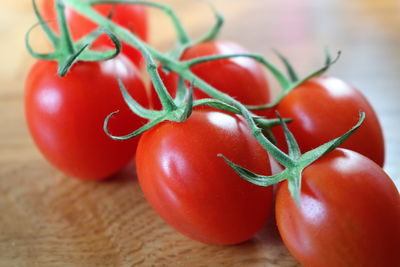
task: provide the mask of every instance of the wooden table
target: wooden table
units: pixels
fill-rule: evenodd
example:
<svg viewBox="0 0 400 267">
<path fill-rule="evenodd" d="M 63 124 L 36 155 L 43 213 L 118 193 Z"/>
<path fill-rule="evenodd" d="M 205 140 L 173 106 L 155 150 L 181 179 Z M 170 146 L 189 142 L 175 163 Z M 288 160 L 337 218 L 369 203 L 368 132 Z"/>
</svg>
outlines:
<svg viewBox="0 0 400 267">
<path fill-rule="evenodd" d="M 26 74 L 34 60 L 28 55 L 23 46 L 23 34 L 35 21 L 29 0 L 3 1 L 0 11 L 1 52 L 0 79 L 0 266 L 221 266 L 298 266 L 298 262 L 287 252 L 271 219 L 255 238 L 241 245 L 224 247 L 206 245 L 193 241 L 177 232 L 164 223 L 146 202 L 135 177 L 133 165 L 105 182 L 84 182 L 72 179 L 53 168 L 38 152 L 30 138 L 24 122 L 23 109 L 23 85 Z M 323 48 L 328 44 L 332 51 L 339 48 L 344 52 L 341 59 L 329 73 L 344 79 L 362 90 L 376 108 L 383 126 L 387 148 L 386 170 L 400 187 L 400 139 L 398 134 L 400 121 L 400 34 L 400 6 L 396 0 L 368 0 L 282 1 L 253 0 L 245 1 L 215 0 L 216 7 L 226 16 L 226 25 L 221 35 L 222 39 L 235 40 L 251 50 L 262 53 L 274 62 L 278 62 L 269 48 L 278 48 L 293 61 L 302 74 L 306 74 L 323 63 Z M 212 16 L 203 2 L 192 0 L 169 0 L 164 2 L 175 7 L 183 22 L 193 36 L 200 36 L 212 23 Z M 173 42 L 172 28 L 165 26 L 167 19 L 158 12 L 152 12 L 152 43 L 162 49 L 168 48 Z"/>
</svg>

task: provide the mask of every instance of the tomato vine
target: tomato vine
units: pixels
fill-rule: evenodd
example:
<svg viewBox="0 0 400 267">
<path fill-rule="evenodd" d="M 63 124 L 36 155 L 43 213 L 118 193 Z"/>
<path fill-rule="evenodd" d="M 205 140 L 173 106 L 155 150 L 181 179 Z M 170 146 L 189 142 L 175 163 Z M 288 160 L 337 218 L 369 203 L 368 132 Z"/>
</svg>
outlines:
<svg viewBox="0 0 400 267">
<path fill-rule="evenodd" d="M 140 1 L 100 1 L 104 3 L 117 3 L 146 5 L 161 9 L 168 15 L 175 26 L 178 36 L 179 44 L 175 50 L 168 54 L 163 54 L 142 41 L 135 35 L 96 12 L 92 6 L 101 2 L 99 1 L 57 0 L 58 17 L 64 38 L 59 41 L 43 21 L 35 8 L 36 13 L 43 28 L 55 45 L 61 43 L 59 51 L 75 51 L 71 45 L 70 37 L 63 21 L 63 1 L 73 9 L 100 25 L 101 31 L 105 31 L 114 41 L 114 34 L 122 40 L 138 49 L 145 58 L 147 70 L 150 75 L 153 84 L 162 104 L 163 110 L 159 111 L 147 109 L 139 104 L 129 95 L 120 81 L 120 88 L 126 102 L 133 111 L 140 116 L 150 120 L 146 125 L 126 136 L 114 136 L 109 133 L 107 127 L 109 119 L 117 112 L 109 114 L 104 123 L 104 129 L 111 138 L 122 140 L 134 137 L 150 129 L 161 122 L 168 120 L 180 122 L 186 120 L 190 114 L 193 106 L 206 105 L 226 110 L 243 115 L 249 125 L 252 134 L 264 148 L 280 163 L 285 166 L 285 170 L 278 174 L 271 176 L 264 176 L 256 174 L 235 164 L 225 157 L 224 160 L 243 178 L 258 185 L 267 186 L 288 178 L 291 195 L 300 202 L 301 174 L 304 168 L 320 157 L 338 146 L 358 128 L 364 119 L 365 114 L 361 113 L 359 122 L 345 134 L 319 147 L 301 155 L 299 149 L 293 136 L 286 127 L 284 121 L 280 121 L 284 125 L 285 133 L 289 148 L 289 153 L 285 154 L 263 135 L 262 128 L 277 124 L 277 120 L 271 121 L 256 116 L 249 110 L 256 109 L 266 109 L 274 106 L 289 92 L 307 80 L 323 73 L 336 61 L 338 57 L 332 60 L 329 54 L 326 54 L 326 62 L 324 66 L 301 80 L 293 79 L 293 72 L 290 80 L 265 58 L 256 54 L 239 54 L 211 56 L 184 61 L 179 61 L 179 57 L 185 49 L 196 43 L 213 38 L 218 34 L 223 22 L 222 16 L 214 10 L 216 19 L 216 24 L 204 37 L 197 41 L 191 41 L 174 12 L 167 7 L 160 4 Z M 282 88 L 282 94 L 271 103 L 261 106 L 253 106 L 247 107 L 227 94 L 221 92 L 198 77 L 190 70 L 191 66 L 207 61 L 233 57 L 246 57 L 254 59 L 267 68 L 278 81 Z M 180 74 L 180 84 L 175 100 L 169 94 L 158 73 L 155 60 L 159 61 L 165 68 Z M 94 55 L 96 60 L 100 59 L 99 55 L 94 52 L 87 50 L 88 41 L 98 34 L 98 31 L 84 38 L 86 44 L 82 45 L 83 41 L 78 42 L 80 49 L 72 55 L 75 57 L 60 66 L 68 66 L 77 60 L 94 60 L 90 57 Z M 192 91 L 194 85 L 208 95 L 215 99 L 192 100 Z M 60 53 L 56 50 L 54 54 L 46 55 L 33 54 L 39 58 L 45 58 L 58 59 Z M 191 89 L 187 93 L 184 80 L 191 82 Z M 60 74 L 64 74 L 65 67 L 61 67 Z M 115 39 L 116 51 L 120 45 Z M 33 52 L 29 45 L 28 50 Z M 106 55 L 102 54 L 103 60 Z"/>
<path fill-rule="evenodd" d="M 121 44 L 116 35 L 127 43 L 137 48 L 145 58 L 148 71 L 155 89 L 163 107 L 161 111 L 146 109 L 131 97 L 120 80 L 119 83 L 122 94 L 129 107 L 138 115 L 149 120 L 149 122 L 137 130 L 125 136 L 114 136 L 109 133 L 108 128 L 109 119 L 118 111 L 112 113 L 105 119 L 104 130 L 112 139 L 123 140 L 128 139 L 141 134 L 164 121 L 184 121 L 189 117 L 194 106 L 205 105 L 225 110 L 243 115 L 249 125 L 252 134 L 262 146 L 268 152 L 287 169 L 273 176 L 264 176 L 256 174 L 235 164 L 224 157 L 225 161 L 243 178 L 253 183 L 264 186 L 274 184 L 285 179 L 289 179 L 289 187 L 293 197 L 298 201 L 300 200 L 301 176 L 303 169 L 320 157 L 338 146 L 356 130 L 364 119 L 364 114 L 361 114 L 359 122 L 349 131 L 342 136 L 302 155 L 294 138 L 282 120 L 289 149 L 288 155 L 283 152 L 264 136 L 262 129 L 268 132 L 270 127 L 277 124 L 277 120 L 268 120 L 255 115 L 249 110 L 254 109 L 266 109 L 274 106 L 289 92 L 305 81 L 324 72 L 336 61 L 338 57 L 332 61 L 328 52 L 326 56 L 326 62 L 324 66 L 302 80 L 298 80 L 294 72 L 285 59 L 281 56 L 289 72 L 290 80 L 267 60 L 260 55 L 248 53 L 202 57 L 184 61 L 177 59 L 185 49 L 199 42 L 215 37 L 221 28 L 223 20 L 221 15 L 214 10 L 216 24 L 204 37 L 197 41 L 191 41 L 174 12 L 169 8 L 163 5 L 149 2 L 137 1 L 95 1 L 83 2 L 75 0 L 56 0 L 56 7 L 61 36 L 56 36 L 43 19 L 33 1 L 34 10 L 41 26 L 48 36 L 55 49 L 54 53 L 46 54 L 39 54 L 34 51 L 29 44 L 30 29 L 26 36 L 26 45 L 30 53 L 39 59 L 56 60 L 59 64 L 59 75 L 63 77 L 76 61 L 102 61 L 116 56 L 121 51 Z M 259 106 L 247 107 L 227 94 L 219 91 L 194 74 L 189 67 L 208 61 L 225 59 L 234 57 L 245 57 L 254 59 L 267 68 L 278 81 L 282 88 L 282 94 L 270 104 Z M 133 34 L 95 11 L 92 6 L 101 3 L 117 3 L 145 5 L 161 9 L 169 16 L 175 27 L 177 32 L 179 43 L 175 50 L 168 54 L 163 54 L 146 44 Z M 73 43 L 65 18 L 64 9 L 64 1 L 77 11 L 100 25 L 99 29 L 81 39 L 77 43 Z M 177 95 L 174 100 L 169 94 L 158 73 L 155 60 L 159 61 L 164 67 L 179 74 L 180 78 Z M 92 51 L 87 48 L 104 31 L 115 43 L 115 51 L 103 52 Z M 193 100 L 192 93 L 194 84 L 205 93 L 215 99 Z M 188 94 L 183 80 L 192 82 Z"/>
<path fill-rule="evenodd" d="M 28 52 L 37 59 L 50 60 L 58 61 L 58 76 L 65 76 L 74 63 L 78 61 L 104 61 L 113 58 L 119 54 L 121 50 L 121 44 L 119 40 L 112 32 L 105 28 L 100 27 L 84 37 L 75 43 L 72 40 L 65 16 L 65 6 L 63 1 L 56 1 L 56 7 L 58 23 L 60 30 L 60 35 L 58 37 L 43 18 L 39 11 L 35 1 L 33 0 L 32 2 L 35 14 L 39 22 L 29 29 L 25 37 L 25 42 Z M 30 44 L 30 35 L 33 29 L 39 25 L 43 29 L 52 45 L 54 50 L 52 53 L 45 54 L 41 54 L 34 51 Z M 101 52 L 88 49 L 93 42 L 103 33 L 106 33 L 115 46 L 114 51 Z"/>
</svg>

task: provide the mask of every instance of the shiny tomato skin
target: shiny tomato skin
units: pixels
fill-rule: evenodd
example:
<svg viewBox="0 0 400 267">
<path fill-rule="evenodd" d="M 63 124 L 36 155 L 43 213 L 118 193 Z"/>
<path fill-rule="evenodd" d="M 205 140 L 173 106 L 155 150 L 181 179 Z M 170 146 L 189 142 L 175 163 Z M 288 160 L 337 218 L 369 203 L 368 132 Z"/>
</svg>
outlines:
<svg viewBox="0 0 400 267">
<path fill-rule="evenodd" d="M 399 252 L 400 242 L 400 199 L 399 194 L 393 182 L 377 164 L 360 154 L 346 149 L 336 149 L 305 169 L 302 177 L 301 207 L 297 206 L 291 197 L 286 182 L 278 190 L 276 200 L 276 218 L 279 231 L 285 244 L 293 255 L 299 260 L 302 265 L 310 267 L 353 267 L 400 266 L 400 256 Z"/>
<path fill-rule="evenodd" d="M 191 69 L 196 75 L 217 89 L 233 97 L 244 104 L 249 105 L 259 105 L 269 103 L 270 99 L 270 90 L 263 66 L 253 59 L 241 57 L 239 58 L 224 59 L 202 63 L 194 66 Z M 187 49 L 182 55 L 181 60 L 187 60 L 205 56 L 244 53 L 248 53 L 248 51 L 236 43 L 227 41 L 210 41 L 197 44 Z M 162 74 L 170 93 L 174 96 L 176 92 L 176 86 L 173 86 L 173 80 L 177 81 L 177 76 L 174 72 L 168 75 Z M 194 95 L 195 99 L 209 98 L 210 96 L 195 88 Z M 160 102 L 156 99 L 155 107 L 160 107 Z M 256 114 L 263 115 L 265 113 L 261 111 Z"/>
<path fill-rule="evenodd" d="M 138 141 L 138 138 L 125 141 L 116 141 L 109 138 L 103 131 L 103 122 L 107 115 L 116 110 L 121 110 L 110 121 L 110 132 L 115 135 L 122 135 L 128 133 L 142 125 L 145 121 L 132 113 L 125 103 L 119 89 L 116 77 L 120 77 L 134 98 L 144 105 L 148 104 L 145 88 L 136 68 L 130 60 L 121 54 L 116 58 L 103 62 L 79 62 L 74 65 L 65 77 L 58 77 L 57 72 L 57 63 L 53 61 L 38 61 L 32 68 L 26 80 L 25 97 L 25 108 L 26 118 L 30 132 L 37 146 L 48 161 L 64 172 L 77 178 L 92 180 L 105 178 L 123 168 L 134 156 Z"/>
<path fill-rule="evenodd" d="M 270 174 L 269 160 L 267 154 L 251 135 L 245 121 L 242 117 L 210 109 L 196 109 L 188 120 L 182 123 L 166 122 L 159 125 L 144 134 L 140 140 L 137 152 L 136 163 L 138 178 L 142 189 L 147 199 L 160 216 L 178 231 L 198 241 L 211 244 L 224 245 L 240 243 L 249 239 L 257 233 L 264 224 L 270 213 L 272 197 L 272 187 L 263 188 L 252 184 L 239 177 L 217 154 L 221 153 L 234 162 L 259 173 Z"/>
<path fill-rule="evenodd" d="M 282 117 L 288 118 L 292 118 L 293 122 L 289 123 L 288 126 L 296 138 L 302 152 L 304 153 L 335 138 L 340 136 L 357 123 L 359 116 L 359 112 L 362 111 L 366 113 L 366 118 L 361 127 L 347 140 L 341 146 L 341 147 L 356 151 L 366 156 L 374 161 L 382 167 L 384 164 L 384 156 L 385 152 L 383 134 L 378 118 L 372 106 L 360 91 L 337 78 L 331 77 L 320 77 L 311 79 L 289 93 L 280 103 L 276 108 Z M 281 127 L 274 127 L 273 131 L 278 141 L 279 145 L 283 150 L 287 151 L 287 147 Z"/>
<path fill-rule="evenodd" d="M 252 59 L 241 57 L 207 62 L 196 65 L 191 68 L 194 73 L 211 85 L 223 92 L 228 94 L 238 100 L 247 105 L 261 105 L 269 102 L 270 98 L 269 91 L 269 87 L 263 67 L 259 63 Z M 247 53 L 249 52 L 234 42 L 222 41 L 210 41 L 201 43 L 187 49 L 182 56 L 182 60 L 194 59 L 200 57 L 215 55 L 221 55 L 241 53 Z M 197 98 L 204 98 L 209 96 L 199 90 L 196 93 Z"/>
<path fill-rule="evenodd" d="M 137 35 L 141 40 L 148 41 L 148 17 L 147 10 L 144 6 L 129 4 L 116 4 L 113 15 L 112 21 L 128 29 Z M 97 28 L 97 24 L 74 11 L 70 7 L 66 6 L 65 13 L 66 11 L 66 19 L 74 40 L 77 40 L 91 32 Z M 134 62 L 136 66 L 140 67 L 144 64 L 144 60 L 139 50 L 123 42 L 122 52 Z M 43 17 L 47 20 L 56 21 L 56 15 L 54 6 L 55 0 L 43 0 Z M 108 16 L 113 7 L 112 4 L 100 4 L 94 6 L 95 10 L 104 16 Z M 112 41 L 104 34 L 93 44 L 96 46 L 113 46 Z M 58 32 L 58 27 L 56 22 L 50 22 L 49 24 L 54 31 Z"/>
</svg>

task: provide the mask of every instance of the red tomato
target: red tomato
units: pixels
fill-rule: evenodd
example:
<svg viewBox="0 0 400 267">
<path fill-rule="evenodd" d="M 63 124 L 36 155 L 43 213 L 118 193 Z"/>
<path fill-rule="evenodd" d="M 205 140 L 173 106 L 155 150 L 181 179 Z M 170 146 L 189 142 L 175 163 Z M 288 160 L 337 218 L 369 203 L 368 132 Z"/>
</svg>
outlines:
<svg viewBox="0 0 400 267">
<path fill-rule="evenodd" d="M 166 122 L 158 125 L 143 135 L 140 140 L 137 152 L 136 163 L 138 178 L 145 196 L 155 210 L 171 225 L 179 231 L 192 238 L 205 243 L 222 245 L 239 243 L 249 239 L 263 226 L 270 213 L 272 197 L 272 187 L 265 188 L 254 185 L 246 181 L 236 174 L 217 154 L 221 153 L 234 162 L 259 173 L 270 174 L 269 161 L 267 154 L 251 135 L 247 124 L 242 117 L 211 109 L 196 109 L 188 120 L 182 123 Z"/>
<path fill-rule="evenodd" d="M 270 93 L 268 84 L 263 67 L 257 61 L 247 58 L 242 57 L 212 61 L 199 64 L 192 67 L 191 70 L 202 79 L 217 89 L 233 97 L 244 104 L 249 105 L 261 105 L 270 102 Z M 200 57 L 215 55 L 222 55 L 238 53 L 247 53 L 249 52 L 234 42 L 220 41 L 211 41 L 198 44 L 186 50 L 181 59 L 184 60 L 194 59 Z M 171 94 L 174 96 L 176 92 L 176 85 L 173 84 L 174 79 L 177 83 L 177 77 L 175 73 L 170 73 L 173 77 L 163 74 L 162 76 L 166 81 L 166 85 Z M 210 97 L 199 90 L 195 88 L 194 93 L 194 99 Z M 155 108 L 160 109 L 161 105 L 158 99 L 153 100 Z M 263 115 L 263 110 L 257 113 Z"/>
<path fill-rule="evenodd" d="M 331 140 L 341 135 L 353 126 L 358 120 L 360 111 L 366 112 L 366 118 L 361 127 L 347 140 L 343 143 L 342 147 L 361 153 L 374 161 L 382 167 L 384 163 L 384 143 L 383 136 L 380 124 L 374 110 L 366 98 L 355 88 L 336 78 L 330 77 L 319 77 L 311 79 L 295 89 L 286 96 L 284 98 L 276 108 L 282 117 L 288 118 L 292 118 L 293 122 L 289 123 L 288 126 L 296 138 L 303 153 Z M 279 145 L 283 150 L 287 151 L 287 147 L 281 127 L 274 127 L 273 131 L 278 141 Z"/>
<path fill-rule="evenodd" d="M 78 62 L 71 69 L 64 78 L 57 76 L 57 63 L 53 61 L 38 61 L 31 70 L 26 81 L 25 102 L 26 117 L 30 132 L 36 144 L 47 159 L 54 165 L 69 175 L 84 179 L 99 179 L 104 178 L 116 172 L 125 166 L 134 156 L 138 138 L 125 141 L 115 141 L 109 138 L 103 131 L 103 124 L 105 117 L 113 111 L 120 110 L 110 122 L 110 130 L 112 134 L 119 135 L 127 134 L 142 125 L 145 121 L 132 113 L 125 103 L 119 89 L 116 77 L 120 77 L 134 98 L 144 105 L 148 104 L 145 88 L 136 68 L 123 54 L 113 59 L 102 62 Z"/>
<path fill-rule="evenodd" d="M 305 266 L 314 267 L 318 266 L 325 267 L 350 266 L 355 267 L 396 266 L 400 266 L 400 201 L 399 194 L 393 182 L 377 164 L 358 153 L 344 149 L 336 149 L 311 165 L 304 170 L 301 194 L 301 207 L 297 206 L 291 197 L 287 185 L 287 181 L 278 189 L 276 201 L 276 217 L 278 228 L 284 242 L 292 254 Z"/>
<path fill-rule="evenodd" d="M 148 21 L 146 8 L 144 6 L 128 4 L 117 4 L 113 14 L 112 21 L 128 29 L 146 42 L 148 38 Z M 74 11 L 66 5 L 65 13 L 66 11 L 66 19 L 74 40 L 78 40 L 85 35 L 96 29 L 97 25 L 88 19 Z M 139 67 L 144 63 L 143 58 L 138 50 L 127 44 L 123 43 L 122 50 L 125 55 L 126 55 Z M 47 20 L 56 20 L 56 15 L 54 5 L 54 0 L 44 0 L 43 5 L 43 17 Z M 104 16 L 108 16 L 113 7 L 113 4 L 102 4 L 93 6 L 97 11 Z M 96 46 L 112 46 L 112 41 L 104 34 L 93 44 Z M 54 30 L 58 32 L 58 28 L 57 23 L 54 22 L 49 24 Z"/>
</svg>

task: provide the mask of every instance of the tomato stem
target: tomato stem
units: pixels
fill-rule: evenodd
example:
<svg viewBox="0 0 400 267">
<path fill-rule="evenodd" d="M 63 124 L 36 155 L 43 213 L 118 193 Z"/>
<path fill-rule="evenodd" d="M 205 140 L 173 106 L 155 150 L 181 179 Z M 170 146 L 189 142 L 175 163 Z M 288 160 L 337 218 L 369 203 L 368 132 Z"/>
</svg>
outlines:
<svg viewBox="0 0 400 267">
<path fill-rule="evenodd" d="M 160 111 L 150 110 L 145 108 L 138 103 L 128 92 L 121 79 L 119 77 L 118 79 L 119 87 L 123 96 L 125 100 L 125 101 L 129 107 L 134 113 L 139 115 L 139 116 L 147 119 L 151 119 L 158 116 L 161 112 Z"/>
<path fill-rule="evenodd" d="M 191 44 L 192 46 L 196 44 L 213 40 L 217 37 L 224 23 L 224 18 L 222 14 L 218 12 L 218 11 L 211 1 L 209 0 L 205 0 L 213 12 L 214 15 L 216 19 L 216 21 L 215 25 L 211 28 L 209 32 L 207 32 L 205 36 L 204 36 L 194 43 Z"/>
<path fill-rule="evenodd" d="M 32 4 L 34 11 L 35 14 L 39 21 L 39 23 L 42 28 L 46 34 L 49 39 L 49 40 L 54 47 L 56 46 L 59 41 L 59 39 L 57 35 L 53 32 L 47 23 L 48 22 L 45 22 L 40 13 L 38 8 L 37 7 L 36 0 L 32 0 Z M 32 28 L 34 28 L 33 26 Z"/>
<path fill-rule="evenodd" d="M 102 61 L 110 59 L 118 55 L 121 50 L 121 44 L 119 40 L 112 32 L 107 29 L 100 27 L 77 42 L 73 43 L 71 36 L 65 17 L 65 6 L 63 0 L 57 0 L 55 8 L 56 8 L 57 18 L 60 30 L 60 36 L 57 36 L 50 28 L 44 20 L 37 7 L 35 0 L 32 0 L 34 12 L 39 22 L 30 28 L 25 35 L 25 44 L 28 51 L 33 57 L 44 60 L 54 60 L 58 62 L 58 75 L 63 77 L 76 61 Z M 54 52 L 46 54 L 36 53 L 30 44 L 30 35 L 33 29 L 39 25 L 40 25 L 54 47 Z M 115 46 L 115 50 L 102 52 L 89 50 L 90 45 L 103 33 L 107 34 Z"/>
<path fill-rule="evenodd" d="M 147 6 L 162 10 L 165 14 L 169 16 L 173 24 L 177 34 L 178 40 L 181 44 L 185 44 L 190 42 L 190 38 L 186 32 L 176 14 L 173 9 L 166 5 L 158 3 L 142 1 L 118 0 L 113 0 L 107 1 L 98 0 L 94 1 L 90 1 L 88 2 L 90 5 L 103 4 L 107 3 L 112 4 L 130 4 Z"/>
<path fill-rule="evenodd" d="M 286 69 L 286 71 L 292 83 L 296 83 L 299 79 L 299 78 L 295 70 L 289 60 L 282 54 L 278 51 L 279 50 L 274 49 L 275 54 L 277 55 L 284 65 Z"/>
<path fill-rule="evenodd" d="M 304 78 L 293 83 L 291 81 L 290 86 L 286 87 L 282 87 L 282 91 L 273 102 L 263 105 L 259 105 L 255 106 L 249 105 L 246 107 L 250 110 L 260 110 L 269 109 L 274 107 L 277 106 L 286 95 L 299 86 L 310 79 L 321 75 L 327 71 L 330 67 L 331 65 L 335 64 L 340 57 L 342 51 L 338 51 L 336 56 L 332 61 L 330 54 L 326 52 L 325 51 L 326 60 L 324 66 L 323 66 L 310 74 Z"/>
<path fill-rule="evenodd" d="M 200 57 L 194 59 L 183 61 L 185 67 L 189 68 L 198 64 L 210 61 L 217 60 L 232 58 L 239 57 L 244 57 L 251 58 L 257 61 L 266 67 L 274 76 L 278 81 L 282 88 L 290 88 L 291 84 L 289 80 L 271 63 L 262 56 L 257 54 L 247 53 L 242 53 L 240 54 L 235 54 L 219 55 Z"/>
<path fill-rule="evenodd" d="M 60 37 L 60 48 L 64 50 L 69 55 L 71 55 L 75 53 L 75 47 L 74 47 L 70 31 L 67 22 L 66 24 L 65 10 L 65 6 L 63 1 L 61 0 L 56 0 L 56 7 L 57 19 L 59 27 L 61 39 Z"/>
<path fill-rule="evenodd" d="M 44 60 L 53 60 L 54 56 L 54 53 L 46 54 L 38 53 L 35 51 L 34 50 L 30 44 L 30 37 L 31 33 L 35 28 L 39 26 L 43 27 L 44 24 L 48 25 L 44 22 L 38 22 L 29 28 L 25 36 L 25 45 L 28 51 L 33 57 Z"/>
<path fill-rule="evenodd" d="M 194 46 L 197 44 L 213 40 L 217 37 L 222 27 L 224 22 L 224 18 L 222 14 L 218 12 L 216 8 L 214 6 L 210 1 L 206 1 L 206 3 L 208 3 L 214 14 L 215 19 L 215 23 L 214 25 L 204 36 L 197 40 L 188 42 L 188 43 L 181 45 L 177 45 L 176 47 L 171 53 L 172 58 L 177 59 L 179 59 L 184 52 L 184 51 L 190 47 Z"/>
<path fill-rule="evenodd" d="M 257 125 L 254 120 L 251 113 L 250 113 L 244 105 L 240 104 L 239 105 L 235 103 L 235 105 L 241 112 L 241 113 L 245 118 L 248 123 L 251 130 L 252 135 L 257 139 L 264 149 L 270 153 L 278 162 L 287 167 L 290 167 L 294 165 L 294 163 L 292 159 L 276 146 L 269 140 L 265 137 L 261 130 Z"/>
</svg>

